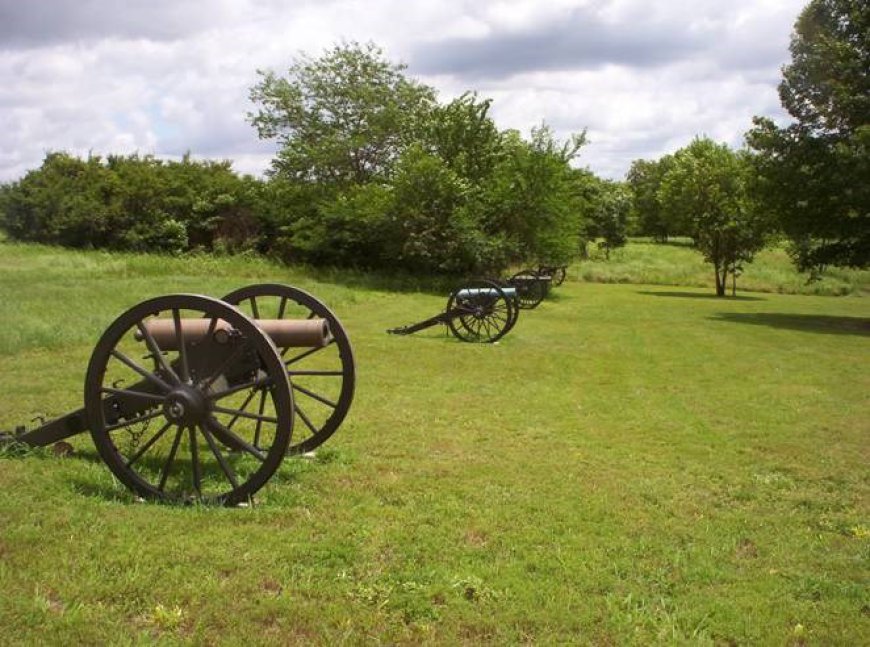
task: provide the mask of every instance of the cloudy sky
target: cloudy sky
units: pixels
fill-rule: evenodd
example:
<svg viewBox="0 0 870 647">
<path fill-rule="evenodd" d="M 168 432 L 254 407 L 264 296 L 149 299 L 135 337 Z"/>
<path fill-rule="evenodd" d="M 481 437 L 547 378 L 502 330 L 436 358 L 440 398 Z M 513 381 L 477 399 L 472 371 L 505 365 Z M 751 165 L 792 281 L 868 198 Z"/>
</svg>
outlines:
<svg viewBox="0 0 870 647">
<path fill-rule="evenodd" d="M 375 42 L 391 60 L 408 64 L 407 74 L 437 88 L 443 101 L 470 90 L 493 99 L 493 115 L 500 128 L 515 128 L 527 134 L 531 127 L 546 121 L 561 137 L 588 128 L 589 142 L 579 162 L 601 176 L 621 179 L 634 158 L 655 158 L 684 146 L 700 133 L 738 147 L 753 115 L 766 115 L 785 122 L 776 91 L 794 22 L 806 0 L 313 0 L 0 0 L 0 182 L 13 180 L 39 165 L 46 151 L 64 150 L 77 155 L 138 152 L 176 159 L 189 149 L 195 158 L 231 159 L 237 171 L 260 174 L 268 167 L 276 146 L 259 140 L 245 116 L 253 108 L 247 96 L 259 69 L 285 70 L 300 51 L 316 56 L 341 41 Z"/>
</svg>

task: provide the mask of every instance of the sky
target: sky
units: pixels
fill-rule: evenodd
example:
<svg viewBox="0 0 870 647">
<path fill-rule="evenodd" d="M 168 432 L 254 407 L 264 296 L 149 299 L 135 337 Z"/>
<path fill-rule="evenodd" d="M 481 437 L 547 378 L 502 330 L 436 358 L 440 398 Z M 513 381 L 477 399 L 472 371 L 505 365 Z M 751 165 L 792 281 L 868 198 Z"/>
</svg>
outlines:
<svg viewBox="0 0 870 647">
<path fill-rule="evenodd" d="M 171 0 L 0 0 L 0 182 L 14 181 L 40 165 L 47 151 L 65 151 L 78 156 L 139 153 L 176 160 L 189 151 L 194 159 L 230 159 L 236 172 L 263 175 L 277 150 L 274 141 L 261 141 L 245 116 L 255 108 L 248 96 L 260 68 L 282 74 L 301 53 L 316 57 L 342 42 L 376 43 L 391 61 L 408 65 L 405 74 L 435 88 L 442 103 L 469 91 L 493 100 L 491 114 L 500 129 L 514 128 L 526 135 L 543 121 L 563 140 L 586 128 L 588 140 L 576 163 L 602 177 L 622 179 L 634 159 L 657 159 L 682 147 L 701 134 L 739 148 L 755 114 L 787 122 L 776 93 L 794 22 L 807 0 Z"/>
</svg>

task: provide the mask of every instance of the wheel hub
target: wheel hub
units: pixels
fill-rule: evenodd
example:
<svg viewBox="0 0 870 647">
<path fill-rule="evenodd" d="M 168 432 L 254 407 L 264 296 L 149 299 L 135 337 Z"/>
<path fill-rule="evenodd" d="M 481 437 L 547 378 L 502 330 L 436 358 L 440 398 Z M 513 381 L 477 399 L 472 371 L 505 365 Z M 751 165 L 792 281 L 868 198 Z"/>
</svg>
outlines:
<svg viewBox="0 0 870 647">
<path fill-rule="evenodd" d="M 168 421 L 180 425 L 191 425 L 200 422 L 206 413 L 207 409 L 205 397 L 199 390 L 190 386 L 183 385 L 170 392 L 164 402 L 163 408 L 164 414 Z"/>
</svg>

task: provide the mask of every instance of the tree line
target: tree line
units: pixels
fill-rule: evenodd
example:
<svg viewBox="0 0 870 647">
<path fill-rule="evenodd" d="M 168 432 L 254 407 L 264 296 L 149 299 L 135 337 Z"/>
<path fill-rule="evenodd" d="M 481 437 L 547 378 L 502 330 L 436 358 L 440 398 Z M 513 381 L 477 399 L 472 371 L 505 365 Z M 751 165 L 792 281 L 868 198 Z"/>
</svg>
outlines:
<svg viewBox="0 0 870 647">
<path fill-rule="evenodd" d="M 714 267 L 718 294 L 723 294 L 728 273 L 735 277 L 772 236 L 784 236 L 790 243 L 790 250 L 798 270 L 819 274 L 827 265 L 865 267 L 870 263 L 870 4 L 854 0 L 812 0 L 799 15 L 790 43 L 791 62 L 784 67 L 779 92 L 781 102 L 794 121 L 783 128 L 767 118 L 756 117 L 746 136 L 747 147 L 737 152 L 700 137 L 687 147 L 657 160 L 635 160 L 626 178 L 634 196 L 633 211 L 639 230 L 664 242 L 670 236 L 688 236 Z"/>
<path fill-rule="evenodd" d="M 444 274 L 493 274 L 520 263 L 566 264 L 585 252 L 594 239 L 607 256 L 633 233 L 665 241 L 672 236 L 687 236 L 715 269 L 717 294 L 723 295 L 728 277 L 734 278 L 774 234 L 788 236 L 798 268 L 817 270 L 829 264 L 865 266 L 870 256 L 868 233 L 870 110 L 867 6 L 852 0 L 812 0 L 799 17 L 791 41 L 792 62 L 782 71 L 781 101 L 796 121 L 784 129 L 757 117 L 741 151 L 701 136 L 679 151 L 656 160 L 635 160 L 623 183 L 605 180 L 573 165 L 586 142 L 585 131 L 560 142 L 543 123 L 526 137 L 514 130 L 499 130 L 490 115 L 491 101 L 471 93 L 440 103 L 434 89 L 410 78 L 374 44 L 339 44 L 317 58 L 300 55 L 283 75 L 263 70 L 249 95 L 255 108 L 247 117 L 261 138 L 275 140 L 279 148 L 265 179 L 237 175 L 228 162 L 164 161 L 141 155 L 76 158 L 60 152 L 47 155 L 41 167 L 0 188 L 0 224 L 12 238 L 80 247 L 176 252 L 193 249 L 225 251 L 255 250 L 287 261 Z"/>
<path fill-rule="evenodd" d="M 499 130 L 490 116 L 491 102 L 468 93 L 447 103 L 438 103 L 434 89 L 406 77 L 403 66 L 391 63 L 375 45 L 351 43 L 337 46 L 317 59 L 301 56 L 283 77 L 264 71 L 250 93 L 257 110 L 248 117 L 261 137 L 276 139 L 281 147 L 265 180 L 235 174 L 229 162 L 165 161 L 141 155 L 76 158 L 60 152 L 47 155 L 41 167 L 0 189 L 3 228 L 15 239 L 82 247 L 177 252 L 196 248 L 233 251 L 252 249 L 287 261 L 444 274 L 497 273 L 512 264 L 535 261 L 556 264 L 570 263 L 589 239 L 608 233 L 596 210 L 608 192 L 608 183 L 571 165 L 585 142 L 584 132 L 559 142 L 545 125 L 533 129 L 527 139 L 515 130 Z"/>
</svg>

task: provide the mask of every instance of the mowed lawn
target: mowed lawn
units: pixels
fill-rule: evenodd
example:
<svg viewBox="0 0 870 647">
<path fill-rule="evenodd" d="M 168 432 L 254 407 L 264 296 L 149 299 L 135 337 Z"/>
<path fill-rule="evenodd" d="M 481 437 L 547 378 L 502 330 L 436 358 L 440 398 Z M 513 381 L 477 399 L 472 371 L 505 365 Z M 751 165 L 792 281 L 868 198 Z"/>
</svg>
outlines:
<svg viewBox="0 0 870 647">
<path fill-rule="evenodd" d="M 446 294 L 390 291 L 332 272 L 329 283 L 307 273 L 249 259 L 166 258 L 67 251 L 3 243 L 0 251 L 0 429 L 81 407 L 84 369 L 98 336 L 121 311 L 147 297 L 172 292 L 197 292 L 218 296 L 249 283 L 280 280 L 309 290 L 334 307 L 354 342 L 358 373 L 355 403 L 344 426 L 313 458 L 288 460 L 251 507 L 231 509 L 137 503 L 97 459 L 89 436 L 79 437 L 73 457 L 59 459 L 44 451 L 0 458 L 0 644 L 242 644 L 651 644 L 861 644 L 870 634 L 870 303 L 866 298 L 745 293 L 737 298 L 717 299 L 705 288 L 580 283 L 580 269 L 537 310 L 522 313 L 516 328 L 497 345 L 463 345 L 436 328 L 410 337 L 387 336 L 384 329 L 434 315 L 445 306 Z"/>
</svg>

